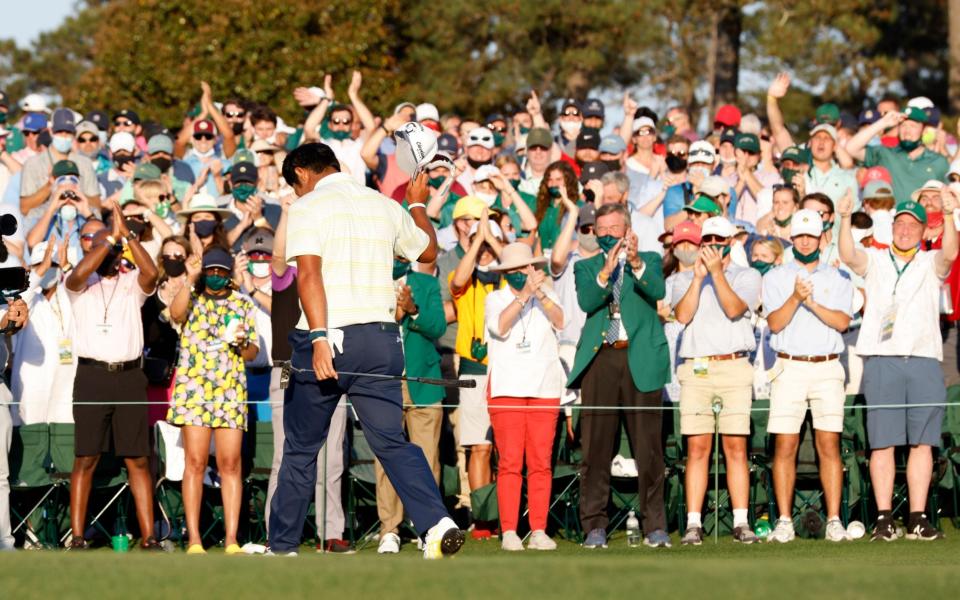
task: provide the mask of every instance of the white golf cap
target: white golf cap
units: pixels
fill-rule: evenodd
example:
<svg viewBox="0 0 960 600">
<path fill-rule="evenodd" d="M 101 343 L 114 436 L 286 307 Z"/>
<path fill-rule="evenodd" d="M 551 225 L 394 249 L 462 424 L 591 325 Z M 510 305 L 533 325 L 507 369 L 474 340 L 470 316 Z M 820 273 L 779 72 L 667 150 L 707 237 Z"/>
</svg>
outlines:
<svg viewBox="0 0 960 600">
<path fill-rule="evenodd" d="M 472 146 L 481 146 L 487 149 L 493 149 L 495 145 L 492 132 L 487 127 L 478 127 L 471 130 L 467 136 L 467 141 L 466 145 L 468 148 Z"/>
<path fill-rule="evenodd" d="M 711 175 L 705 177 L 700 187 L 700 192 L 712 198 L 716 198 L 720 195 L 725 193 L 729 194 L 730 186 L 726 179 L 720 176 Z"/>
<path fill-rule="evenodd" d="M 810 136 L 811 138 L 816 134 L 820 132 L 826 132 L 834 141 L 838 141 L 838 135 L 835 127 L 828 123 L 820 123 L 810 131 Z"/>
<path fill-rule="evenodd" d="M 46 98 L 40 94 L 32 93 L 24 97 L 21 102 L 21 107 L 24 112 L 40 112 L 49 113 L 51 112 L 47 105 Z"/>
<path fill-rule="evenodd" d="M 439 122 L 439 112 L 436 106 L 430 103 L 422 103 L 416 107 L 416 120 L 420 122 L 427 120 L 431 120 Z"/>
<path fill-rule="evenodd" d="M 953 174 L 960 175 L 960 157 L 951 162 L 948 171 L 948 175 Z"/>
<path fill-rule="evenodd" d="M 713 164 L 716 160 L 716 151 L 713 145 L 709 142 L 705 140 L 699 140 L 692 143 L 689 148 L 688 155 L 688 164 L 698 163 Z"/>
<path fill-rule="evenodd" d="M 109 145 L 109 149 L 112 154 L 120 151 L 134 152 L 136 148 L 136 143 L 132 134 L 128 132 L 117 132 L 110 138 Z"/>
<path fill-rule="evenodd" d="M 435 133 L 416 122 L 408 122 L 397 129 L 394 133 L 397 147 L 396 151 L 397 163 L 400 169 L 409 175 L 413 176 L 434 160 L 437 150 L 437 137 Z"/>
<path fill-rule="evenodd" d="M 809 235 L 819 238 L 823 232 L 823 226 L 822 219 L 818 212 L 808 209 L 801 209 L 792 215 L 790 233 L 791 238 L 802 235 Z"/>
<path fill-rule="evenodd" d="M 910 99 L 907 104 L 907 107 L 915 107 L 924 110 L 932 108 L 935 106 L 932 100 L 926 97 L 922 96 L 918 96 Z"/>
<path fill-rule="evenodd" d="M 911 193 L 911 199 L 916 202 L 924 191 L 933 191 L 940 192 L 944 186 L 943 182 L 936 180 L 928 180 L 923 185 L 923 186 Z"/>
<path fill-rule="evenodd" d="M 481 166 L 476 170 L 473 181 L 476 183 L 489 180 L 492 176 L 500 174 L 500 170 L 495 165 L 487 164 Z"/>
<path fill-rule="evenodd" d="M 656 130 L 656 124 L 651 118 L 646 116 L 643 116 L 639 118 L 634 120 L 632 128 L 633 132 L 635 133 L 644 127 L 648 127 Z"/>
<path fill-rule="evenodd" d="M 497 223 L 492 220 L 488 222 L 491 231 L 495 237 L 503 239 L 503 233 L 501 229 Z M 472 224 L 467 237 L 471 237 L 477 233 L 479 225 L 479 221 L 477 221 Z"/>
<path fill-rule="evenodd" d="M 721 216 L 708 218 L 701 227 L 701 239 L 709 235 L 718 236 L 724 238 L 731 238 L 737 235 L 737 229 L 729 220 Z"/>
</svg>

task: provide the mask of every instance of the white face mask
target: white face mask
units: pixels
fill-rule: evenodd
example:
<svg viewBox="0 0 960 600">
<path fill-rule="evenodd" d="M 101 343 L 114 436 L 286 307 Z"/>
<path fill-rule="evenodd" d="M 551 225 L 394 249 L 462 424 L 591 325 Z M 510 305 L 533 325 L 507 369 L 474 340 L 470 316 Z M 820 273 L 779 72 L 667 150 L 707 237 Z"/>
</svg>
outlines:
<svg viewBox="0 0 960 600">
<path fill-rule="evenodd" d="M 574 136 L 578 135 L 580 131 L 582 126 L 582 122 L 578 121 L 560 121 L 560 128 L 569 136 Z"/>
<path fill-rule="evenodd" d="M 702 174 L 704 177 L 709 176 L 711 172 L 710 169 L 702 166 L 692 166 L 688 168 L 688 175 L 694 175 L 698 173 Z"/>
<path fill-rule="evenodd" d="M 252 275 L 257 278 L 265 278 L 270 276 L 270 263 L 266 262 L 253 262 L 250 267 Z"/>
<path fill-rule="evenodd" d="M 78 212 L 76 207 L 70 204 L 66 204 L 59 209 L 59 214 L 61 219 L 65 222 L 71 222 L 75 220 L 78 216 Z"/>
<path fill-rule="evenodd" d="M 498 196 L 497 194 L 493 194 L 477 192 L 474 192 L 474 196 L 480 199 L 489 207 L 495 202 Z"/>
<path fill-rule="evenodd" d="M 60 268 L 55 265 L 51 265 L 41 277 L 38 282 L 38 285 L 45 291 L 49 290 L 57 285 L 60 280 Z"/>
<path fill-rule="evenodd" d="M 194 154 L 201 158 L 208 158 L 214 156 L 214 147 L 205 152 L 201 152 L 194 147 L 193 150 Z"/>
</svg>

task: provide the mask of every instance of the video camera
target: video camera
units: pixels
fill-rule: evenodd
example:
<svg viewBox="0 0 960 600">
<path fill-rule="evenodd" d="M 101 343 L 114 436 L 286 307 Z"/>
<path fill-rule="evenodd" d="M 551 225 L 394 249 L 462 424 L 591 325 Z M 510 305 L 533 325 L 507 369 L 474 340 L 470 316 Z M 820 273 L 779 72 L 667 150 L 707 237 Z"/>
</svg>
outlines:
<svg viewBox="0 0 960 600">
<path fill-rule="evenodd" d="M 28 271 L 23 267 L 6 267 L 0 269 L 0 295 L 4 304 L 10 300 L 19 298 L 28 286 Z M 17 219 L 12 215 L 6 214 L 0 217 L 0 263 L 5 262 L 9 257 L 9 253 L 3 241 L 3 237 L 13 235 L 18 229 Z"/>
</svg>

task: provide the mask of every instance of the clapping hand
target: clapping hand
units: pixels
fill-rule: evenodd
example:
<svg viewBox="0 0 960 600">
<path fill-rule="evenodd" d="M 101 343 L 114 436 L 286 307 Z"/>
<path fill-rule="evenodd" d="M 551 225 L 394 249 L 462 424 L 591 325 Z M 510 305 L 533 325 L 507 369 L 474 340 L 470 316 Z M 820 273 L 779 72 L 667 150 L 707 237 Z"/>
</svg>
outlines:
<svg viewBox="0 0 960 600">
<path fill-rule="evenodd" d="M 720 251 L 710 246 L 705 246 L 700 249 L 700 257 L 706 270 L 711 274 L 715 275 L 722 270 L 722 256 Z"/>
<path fill-rule="evenodd" d="M 813 290 L 813 285 L 811 281 L 805 280 L 798 276 L 795 281 L 795 286 L 793 295 L 800 303 L 805 303 L 812 298 Z"/>
</svg>

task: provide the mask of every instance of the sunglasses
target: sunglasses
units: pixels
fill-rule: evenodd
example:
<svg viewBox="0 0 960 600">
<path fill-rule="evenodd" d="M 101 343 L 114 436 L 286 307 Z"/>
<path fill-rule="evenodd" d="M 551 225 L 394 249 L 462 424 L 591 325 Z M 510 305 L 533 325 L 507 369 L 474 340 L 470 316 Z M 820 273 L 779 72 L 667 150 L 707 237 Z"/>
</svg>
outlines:
<svg viewBox="0 0 960 600">
<path fill-rule="evenodd" d="M 489 126 L 489 127 L 493 132 L 502 133 L 502 134 L 507 132 L 507 128 L 504 126 L 499 127 L 495 127 Z"/>
<path fill-rule="evenodd" d="M 99 138 L 94 136 L 82 136 L 78 138 L 78 142 L 82 144 L 95 143 L 99 141 Z"/>
<path fill-rule="evenodd" d="M 80 238 L 84 241 L 91 241 L 95 238 L 96 234 L 97 233 L 88 233 L 84 234 L 81 234 Z"/>
<path fill-rule="evenodd" d="M 654 130 L 646 127 L 638 130 L 635 134 L 636 136 L 641 137 L 649 136 L 654 134 Z"/>
<path fill-rule="evenodd" d="M 679 158 L 686 158 L 687 156 L 687 151 L 679 151 L 675 152 L 668 152 L 668 155 L 671 156 Z"/>
<path fill-rule="evenodd" d="M 131 127 L 135 125 L 132 121 L 126 120 L 118 120 L 114 121 L 114 126 L 117 127 Z"/>
<path fill-rule="evenodd" d="M 952 174 L 948 175 L 948 180 L 951 182 L 960 182 L 960 175 Z"/>
<path fill-rule="evenodd" d="M 771 186 L 774 192 L 786 189 L 789 190 L 796 190 L 795 186 L 791 183 L 778 183 Z"/>
<path fill-rule="evenodd" d="M 340 125 L 348 125 L 352 124 L 352 119 L 331 119 L 330 122 L 331 124 Z"/>
<path fill-rule="evenodd" d="M 711 151 L 703 149 L 699 149 L 689 153 L 689 156 L 713 156 L 713 153 Z"/>
<path fill-rule="evenodd" d="M 717 235 L 709 234 L 701 238 L 701 244 L 707 244 L 723 242 L 727 240 L 727 238 Z"/>
<path fill-rule="evenodd" d="M 468 139 L 472 142 L 490 142 L 493 140 L 492 136 L 485 136 L 487 135 L 479 136 L 475 136 L 471 135 Z"/>
<path fill-rule="evenodd" d="M 243 111 L 228 111 L 224 113 L 226 117 L 231 118 L 244 118 L 246 113 Z"/>
<path fill-rule="evenodd" d="M 576 117 L 581 116 L 581 115 L 580 111 L 576 110 L 567 110 L 569 111 L 564 111 L 561 116 L 570 117 Z"/>
<path fill-rule="evenodd" d="M 590 224 L 586 225 L 584 225 L 579 227 L 579 231 L 581 234 L 588 235 L 594 232 L 594 225 Z"/>
<path fill-rule="evenodd" d="M 39 135 L 40 131 L 35 131 L 23 130 L 22 133 L 23 136 L 35 136 Z"/>
<path fill-rule="evenodd" d="M 213 140 L 214 136 L 212 134 L 200 133 L 202 134 L 197 134 L 193 135 L 193 139 L 196 140 Z"/>
<path fill-rule="evenodd" d="M 162 258 L 172 260 L 183 260 L 187 257 L 183 254 L 164 254 L 160 257 Z"/>
<path fill-rule="evenodd" d="M 174 196 L 171 194 L 162 193 L 158 195 L 158 200 L 162 202 L 173 199 Z"/>
</svg>

